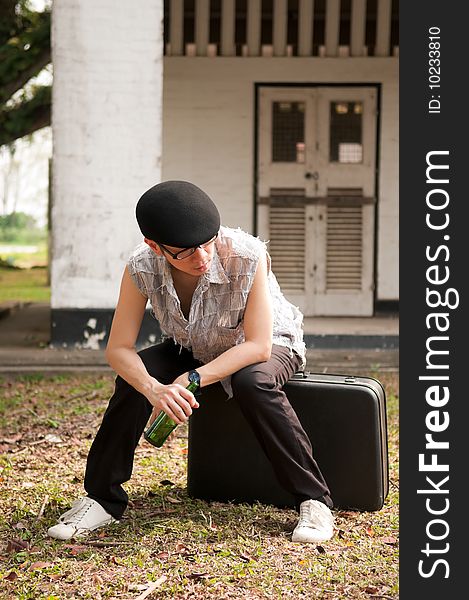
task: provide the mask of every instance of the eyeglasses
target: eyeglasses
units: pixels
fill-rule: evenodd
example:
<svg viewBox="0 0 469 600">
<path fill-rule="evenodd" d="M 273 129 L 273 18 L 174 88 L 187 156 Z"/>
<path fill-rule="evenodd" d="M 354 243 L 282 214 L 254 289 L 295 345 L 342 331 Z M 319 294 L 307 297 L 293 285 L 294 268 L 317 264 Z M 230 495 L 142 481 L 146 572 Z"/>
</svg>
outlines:
<svg viewBox="0 0 469 600">
<path fill-rule="evenodd" d="M 187 258 L 195 253 L 198 248 L 202 248 L 204 249 L 214 243 L 218 236 L 218 232 L 215 236 L 205 243 L 194 247 L 188 248 L 183 249 L 175 253 L 172 252 L 166 248 L 163 244 L 157 243 L 159 247 L 174 259 L 177 260 L 182 260 Z"/>
</svg>

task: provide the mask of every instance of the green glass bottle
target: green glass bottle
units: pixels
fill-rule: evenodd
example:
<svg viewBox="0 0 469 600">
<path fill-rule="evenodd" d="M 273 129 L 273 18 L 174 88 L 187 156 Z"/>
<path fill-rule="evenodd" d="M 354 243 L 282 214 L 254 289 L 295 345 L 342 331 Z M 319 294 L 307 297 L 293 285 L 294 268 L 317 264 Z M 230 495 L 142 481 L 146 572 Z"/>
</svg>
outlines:
<svg viewBox="0 0 469 600">
<path fill-rule="evenodd" d="M 157 447 L 161 447 L 170 434 L 178 426 L 164 411 L 160 411 L 153 423 L 148 427 L 144 433 L 145 440 Z M 197 371 L 194 370 L 189 372 L 189 380 L 190 382 L 186 389 L 194 393 L 200 388 L 200 377 Z"/>
</svg>

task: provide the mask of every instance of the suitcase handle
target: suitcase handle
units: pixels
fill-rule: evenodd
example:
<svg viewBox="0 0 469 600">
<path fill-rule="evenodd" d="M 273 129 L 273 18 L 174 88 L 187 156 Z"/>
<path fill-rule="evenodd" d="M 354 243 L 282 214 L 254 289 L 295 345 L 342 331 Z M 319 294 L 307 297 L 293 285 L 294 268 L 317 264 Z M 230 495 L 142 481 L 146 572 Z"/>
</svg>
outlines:
<svg viewBox="0 0 469 600">
<path fill-rule="evenodd" d="M 304 379 L 308 377 L 309 374 L 310 373 L 303 370 L 299 371 L 297 371 L 290 379 L 296 380 L 300 379 Z"/>
<path fill-rule="evenodd" d="M 311 375 L 311 371 L 300 370 L 295 373 L 290 379 L 291 380 L 302 380 L 306 379 Z M 356 376 L 350 375 L 342 375 L 344 378 L 344 383 L 355 383 L 357 380 Z"/>
</svg>

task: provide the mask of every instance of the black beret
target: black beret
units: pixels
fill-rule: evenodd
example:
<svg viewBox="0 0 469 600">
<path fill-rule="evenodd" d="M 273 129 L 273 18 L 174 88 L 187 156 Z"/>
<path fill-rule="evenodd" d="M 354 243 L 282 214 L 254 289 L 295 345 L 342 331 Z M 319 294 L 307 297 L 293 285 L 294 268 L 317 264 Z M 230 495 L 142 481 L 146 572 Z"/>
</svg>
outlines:
<svg viewBox="0 0 469 600">
<path fill-rule="evenodd" d="M 138 201 L 136 208 L 136 216 L 139 227 L 145 237 L 158 243 L 180 248 L 187 248 L 197 246 L 208 241 L 216 235 L 220 227 L 220 215 L 218 209 L 206 193 L 194 184 L 184 181 L 165 181 L 152 187 L 143 194 Z"/>
</svg>

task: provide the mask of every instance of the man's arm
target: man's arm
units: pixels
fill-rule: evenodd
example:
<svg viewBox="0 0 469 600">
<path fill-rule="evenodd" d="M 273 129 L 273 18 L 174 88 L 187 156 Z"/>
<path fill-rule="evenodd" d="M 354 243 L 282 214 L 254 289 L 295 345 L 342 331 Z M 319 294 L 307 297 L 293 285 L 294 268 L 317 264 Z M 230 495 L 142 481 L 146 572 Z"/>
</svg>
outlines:
<svg viewBox="0 0 469 600">
<path fill-rule="evenodd" d="M 184 422 L 191 413 L 191 406 L 197 407 L 198 405 L 192 393 L 179 384 L 163 385 L 149 374 L 135 348 L 136 341 L 142 322 L 147 302 L 147 298 L 140 293 L 133 281 L 126 267 L 122 278 L 120 292 L 105 353 L 107 361 L 114 370 L 120 376 L 139 392 L 143 394 L 158 411 L 163 410 L 178 424 Z"/>
</svg>

